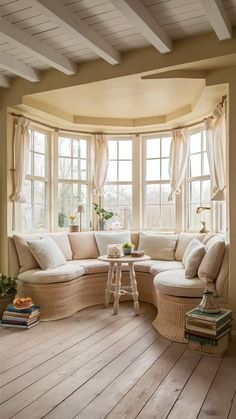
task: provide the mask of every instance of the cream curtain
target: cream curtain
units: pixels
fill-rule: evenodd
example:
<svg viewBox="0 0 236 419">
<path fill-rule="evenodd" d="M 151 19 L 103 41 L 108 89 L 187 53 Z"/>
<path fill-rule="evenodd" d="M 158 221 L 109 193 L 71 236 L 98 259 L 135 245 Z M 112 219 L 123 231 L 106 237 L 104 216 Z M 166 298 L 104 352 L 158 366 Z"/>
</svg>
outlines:
<svg viewBox="0 0 236 419">
<path fill-rule="evenodd" d="M 102 196 L 107 173 L 108 165 L 108 140 L 104 134 L 95 134 L 93 144 L 93 158 L 94 162 L 93 167 L 94 194 L 98 196 Z"/>
<path fill-rule="evenodd" d="M 14 134 L 13 145 L 14 149 L 13 186 L 13 193 L 11 199 L 15 202 L 24 202 L 23 192 L 24 180 L 25 180 L 28 162 L 29 156 L 29 141 L 30 143 L 29 134 L 29 120 L 23 117 L 20 117 L 15 124 L 14 130 Z"/>
<path fill-rule="evenodd" d="M 218 105 L 214 112 L 212 117 L 207 118 L 206 123 L 206 147 L 208 158 L 211 177 L 212 183 L 212 187 L 213 195 L 212 199 L 218 194 L 224 190 L 226 186 L 226 158 L 225 154 L 226 146 L 226 127 L 225 112 L 224 108 L 220 105 Z"/>
<path fill-rule="evenodd" d="M 174 196 L 179 194 L 181 192 L 180 187 L 182 181 L 184 176 L 189 152 L 188 136 L 187 129 L 183 128 L 184 129 L 176 129 L 172 131 L 172 139 L 170 151 L 170 155 L 169 170 L 170 180 L 171 192 L 168 199 L 169 201 L 173 200 Z"/>
</svg>

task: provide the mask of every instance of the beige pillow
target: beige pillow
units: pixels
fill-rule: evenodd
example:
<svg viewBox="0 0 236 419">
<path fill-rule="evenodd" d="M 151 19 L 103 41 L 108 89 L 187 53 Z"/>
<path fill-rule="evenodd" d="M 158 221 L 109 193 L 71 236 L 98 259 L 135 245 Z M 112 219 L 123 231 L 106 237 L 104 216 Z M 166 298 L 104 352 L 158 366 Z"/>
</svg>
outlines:
<svg viewBox="0 0 236 419">
<path fill-rule="evenodd" d="M 14 243 L 17 251 L 20 267 L 19 273 L 20 271 L 20 273 L 24 272 L 28 270 L 39 268 L 39 265 L 30 250 L 27 244 L 26 240 L 31 239 L 38 239 L 41 237 L 38 235 L 30 235 L 26 236 L 14 235 L 13 236 Z"/>
<path fill-rule="evenodd" d="M 159 234 L 140 232 L 139 249 L 144 250 L 145 254 L 149 256 L 153 259 L 160 260 L 175 260 L 174 256 L 176 244 L 178 237 L 178 235 Z"/>
<path fill-rule="evenodd" d="M 56 243 L 62 252 L 64 256 L 67 261 L 72 260 L 72 252 L 69 239 L 67 233 L 51 233 L 47 235 L 52 238 Z"/>
<path fill-rule="evenodd" d="M 175 259 L 178 261 L 182 261 L 185 250 L 189 243 L 194 239 L 196 239 L 202 242 L 205 236 L 205 234 L 197 233 L 187 233 L 183 232 L 185 233 L 180 233 L 179 236 L 177 243 L 175 254 Z"/>
<path fill-rule="evenodd" d="M 97 246 L 93 232 L 83 232 L 79 233 L 72 233 L 68 234 L 73 254 L 73 259 L 94 259 L 98 257 L 99 255 Z"/>
<path fill-rule="evenodd" d="M 191 240 L 189 244 L 187 246 L 184 253 L 182 260 L 182 263 L 185 267 L 186 262 L 188 258 L 188 257 L 193 250 L 197 248 L 198 248 L 201 243 L 199 240 L 195 239 L 194 239 L 192 240 Z"/>
<path fill-rule="evenodd" d="M 65 264 L 66 262 L 65 258 L 62 252 L 59 247 L 51 237 L 45 235 L 45 236 L 38 240 L 27 241 L 30 250 L 37 261 L 42 270 L 52 269 Z"/>
<path fill-rule="evenodd" d="M 131 240 L 130 232 L 126 231 L 121 231 L 123 232 L 95 232 L 94 234 L 96 241 L 98 249 L 100 255 L 106 255 L 107 253 L 107 246 L 110 244 L 122 244 L 126 242 L 130 242 Z"/>
<path fill-rule="evenodd" d="M 225 243 L 224 239 L 220 238 L 213 238 L 209 240 L 205 246 L 207 251 L 199 267 L 198 272 L 198 277 L 206 283 L 215 281 L 219 273 L 224 255 L 225 251 Z"/>
<path fill-rule="evenodd" d="M 197 275 L 198 269 L 201 262 L 206 252 L 205 246 L 199 242 L 199 245 L 192 249 L 188 255 L 185 261 L 185 276 L 187 279 L 191 279 L 196 277 Z"/>
</svg>

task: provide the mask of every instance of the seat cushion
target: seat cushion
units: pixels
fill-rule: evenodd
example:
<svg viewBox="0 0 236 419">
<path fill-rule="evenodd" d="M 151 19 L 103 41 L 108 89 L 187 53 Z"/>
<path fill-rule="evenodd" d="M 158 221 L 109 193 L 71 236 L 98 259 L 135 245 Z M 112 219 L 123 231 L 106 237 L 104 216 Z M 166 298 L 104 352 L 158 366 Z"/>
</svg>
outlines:
<svg viewBox="0 0 236 419">
<path fill-rule="evenodd" d="M 149 273 L 151 268 L 159 262 L 159 260 L 153 259 L 149 259 L 151 260 L 146 260 L 134 263 L 134 267 L 135 271 L 140 272 L 147 272 Z"/>
<path fill-rule="evenodd" d="M 161 272 L 171 270 L 184 269 L 183 265 L 181 262 L 177 261 L 156 261 L 154 265 L 152 265 L 150 269 L 150 273 L 155 276 L 156 275 Z"/>
<path fill-rule="evenodd" d="M 77 261 L 73 261 L 71 262 L 75 264 L 78 263 L 84 268 L 85 272 L 85 274 L 86 274 L 107 273 L 109 269 L 109 264 L 108 262 L 104 262 L 96 259 L 85 259 Z M 122 264 L 122 271 L 128 271 L 129 269 L 128 264 Z"/>
<path fill-rule="evenodd" d="M 158 290 L 162 293 L 168 295 L 181 297 L 198 298 L 202 297 L 205 287 L 205 283 L 197 277 L 193 279 L 185 279 L 185 272 L 183 268 L 178 270 L 173 270 L 162 272 L 156 275 L 154 279 L 154 283 Z"/>
<path fill-rule="evenodd" d="M 23 282 L 35 284 L 47 284 L 52 283 L 67 282 L 77 278 L 85 274 L 85 269 L 81 265 L 77 264 L 73 264 L 73 262 L 68 262 L 64 265 L 60 266 L 53 269 L 42 270 L 38 268 L 23 272 L 18 275 L 18 279 Z"/>
</svg>

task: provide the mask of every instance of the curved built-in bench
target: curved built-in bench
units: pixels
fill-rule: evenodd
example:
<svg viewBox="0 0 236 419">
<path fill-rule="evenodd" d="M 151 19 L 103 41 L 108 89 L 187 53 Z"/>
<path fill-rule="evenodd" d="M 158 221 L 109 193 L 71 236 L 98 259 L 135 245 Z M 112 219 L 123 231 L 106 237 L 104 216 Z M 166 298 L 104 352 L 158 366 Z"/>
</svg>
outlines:
<svg viewBox="0 0 236 419">
<path fill-rule="evenodd" d="M 109 265 L 94 258 L 89 259 L 69 260 L 65 265 L 49 270 L 43 271 L 39 268 L 34 268 L 18 274 L 17 289 L 19 296 L 31 296 L 36 304 L 41 307 L 41 320 L 57 320 L 70 316 L 76 312 L 90 306 L 103 303 Z M 186 312 L 200 302 L 206 283 L 198 278 L 190 280 L 185 278 L 185 271 L 181 262 L 184 250 L 191 239 L 193 235 L 189 235 L 187 241 L 185 232 L 177 245 L 176 254 L 177 260 L 170 261 L 152 260 L 143 263 L 139 262 L 135 264 L 135 268 L 140 301 L 150 303 L 158 307 L 158 314 L 153 324 L 160 334 L 174 341 L 184 342 L 184 317 Z M 223 305 L 227 304 L 228 264 L 228 245 L 226 249 L 220 271 L 215 282 L 211 286 L 219 303 Z M 17 252 L 12 237 L 9 241 L 11 272 L 18 273 L 20 268 L 19 261 L 21 255 Z M 129 279 L 124 265 L 123 278 L 124 282 Z M 122 296 L 120 301 L 131 299 L 130 296 Z M 131 238 L 137 244 L 137 234 Z"/>
</svg>

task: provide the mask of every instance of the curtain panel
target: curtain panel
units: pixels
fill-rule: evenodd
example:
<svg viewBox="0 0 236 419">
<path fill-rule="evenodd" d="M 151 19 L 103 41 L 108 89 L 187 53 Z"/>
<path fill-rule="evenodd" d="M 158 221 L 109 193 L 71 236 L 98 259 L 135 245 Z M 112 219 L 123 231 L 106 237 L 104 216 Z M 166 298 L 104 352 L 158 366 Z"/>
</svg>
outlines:
<svg viewBox="0 0 236 419">
<path fill-rule="evenodd" d="M 207 118 L 205 122 L 206 130 L 206 148 L 208 157 L 209 165 L 210 172 L 212 181 L 212 188 L 213 194 L 212 199 L 221 192 L 225 190 L 226 184 L 226 126 L 225 109 L 220 105 L 218 105 L 214 112 L 212 117 Z"/>
<path fill-rule="evenodd" d="M 170 201 L 174 199 L 174 196 L 180 194 L 181 190 L 180 188 L 185 172 L 187 162 L 189 153 L 189 149 L 188 134 L 187 129 L 183 128 L 179 129 L 172 130 L 172 138 L 170 151 L 169 172 L 170 180 L 171 192 L 168 199 Z"/>
<path fill-rule="evenodd" d="M 103 134 L 95 134 L 93 140 L 93 172 L 94 194 L 97 196 L 102 196 L 104 192 L 104 184 L 105 184 L 109 160 L 108 159 L 108 142 L 107 137 Z"/>
</svg>

